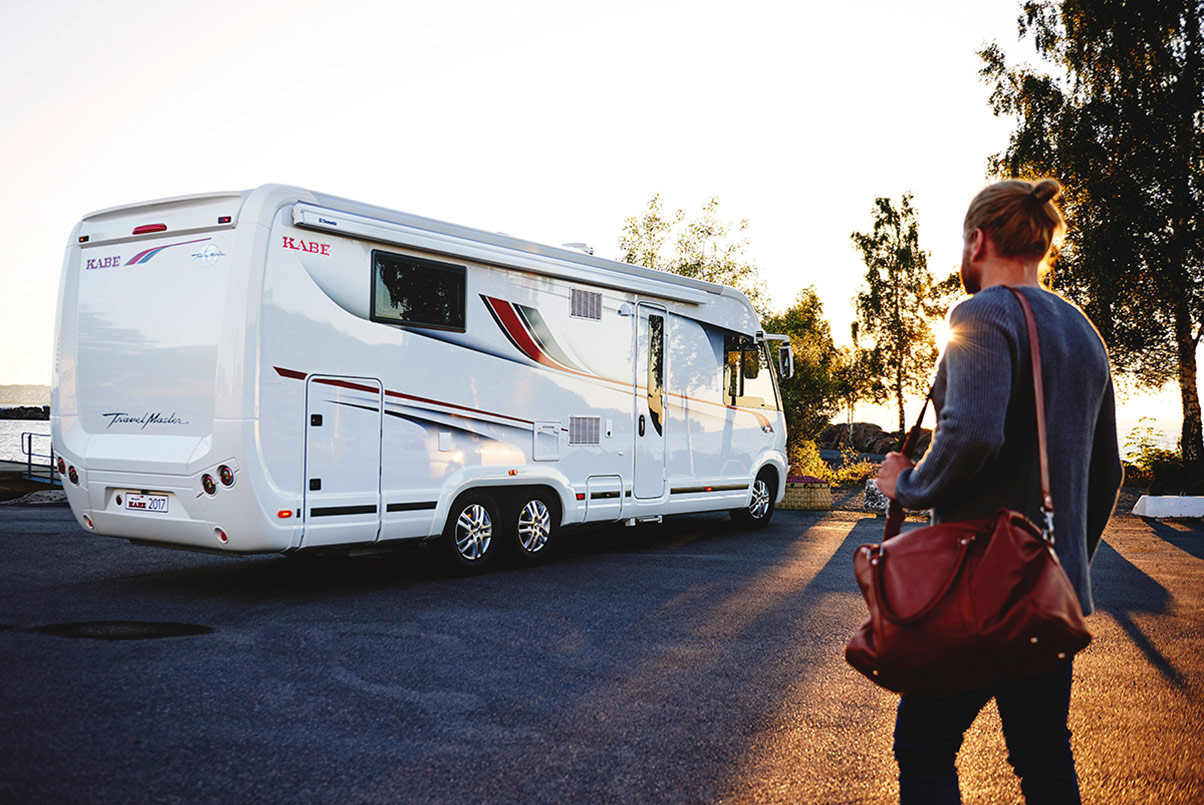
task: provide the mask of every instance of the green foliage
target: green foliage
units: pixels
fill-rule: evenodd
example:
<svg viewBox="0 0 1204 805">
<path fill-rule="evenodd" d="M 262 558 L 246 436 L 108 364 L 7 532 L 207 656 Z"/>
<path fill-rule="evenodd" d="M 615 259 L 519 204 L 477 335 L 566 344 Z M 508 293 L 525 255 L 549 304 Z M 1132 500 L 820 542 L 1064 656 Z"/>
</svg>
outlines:
<svg viewBox="0 0 1204 805">
<path fill-rule="evenodd" d="M 652 196 L 643 215 L 627 218 L 619 244 L 621 261 L 733 287 L 745 294 L 762 317 L 768 312 L 770 299 L 758 267 L 746 257 L 748 219 L 732 223 L 719 219 L 719 199 L 714 197 L 704 204 L 697 218 L 687 219 L 685 211 L 680 209 L 666 218 L 659 194 Z"/>
<path fill-rule="evenodd" d="M 1188 482 L 1180 450 L 1165 448 L 1166 432 L 1154 430 L 1154 421 L 1144 416 L 1130 432 L 1124 444 L 1126 484 L 1147 486 L 1153 494 L 1185 492 Z"/>
<path fill-rule="evenodd" d="M 1015 118 L 1016 128 L 1005 151 L 992 157 L 990 168 L 997 176 L 1057 176 L 1066 187 L 1062 203 L 1070 225 L 1053 274 L 1052 286 L 1080 304 L 1100 329 L 1117 370 L 1152 388 L 1173 378 L 1179 380 L 1183 410 L 1182 444 L 1185 462 L 1198 479 L 1204 474 L 1204 447 L 1195 353 L 1204 332 L 1204 151 L 1204 35 L 1201 0 L 1162 0 L 1136 4 L 1102 0 L 1036 0 L 1025 3 L 1019 25 L 1021 36 L 1030 36 L 1054 76 L 1025 65 L 1009 66 L 997 44 L 982 49 L 982 78 L 992 86 L 991 104 L 996 115 Z"/>
<path fill-rule="evenodd" d="M 766 332 L 781 333 L 789 336 L 794 354 L 795 376 L 780 382 L 789 443 L 795 444 L 818 437 L 838 409 L 841 399 L 835 375 L 839 357 L 832 338 L 828 321 L 824 318 L 822 304 L 814 288 L 809 286 L 802 289 L 791 306 L 782 313 L 764 317 L 762 323 Z"/>
<path fill-rule="evenodd" d="M 912 196 L 908 193 L 903 195 L 897 208 L 888 197 L 875 200 L 872 233 L 853 232 L 851 236 L 867 267 L 866 288 L 856 296 L 856 303 L 860 335 L 871 339 L 870 356 L 863 365 L 868 370 L 876 370 L 873 380 L 882 383 L 893 396 L 898 407 L 900 431 L 904 429 L 904 399 L 907 394 L 926 392 L 937 354 L 931 320 L 940 313 L 941 294 L 927 266 L 928 255 L 918 245 L 918 214 L 911 204 Z"/>
<path fill-rule="evenodd" d="M 862 459 L 857 451 L 851 448 L 847 448 L 841 451 L 841 463 L 831 471 L 829 482 L 834 486 L 857 485 L 863 485 L 866 480 L 876 476 L 879 469 L 878 465 Z"/>
<path fill-rule="evenodd" d="M 787 449 L 787 459 L 790 466 L 789 475 L 801 475 L 812 476 L 829 482 L 832 470 L 821 456 L 816 442 L 811 439 L 798 439 L 791 441 Z"/>
<path fill-rule="evenodd" d="M 810 439 L 801 439 L 790 443 L 787 452 L 791 475 L 809 475 L 828 482 L 833 486 L 860 485 L 877 474 L 878 466 L 862 459 L 857 451 L 850 448 L 842 451 L 840 462 L 834 467 L 823 459 L 815 441 Z"/>
</svg>

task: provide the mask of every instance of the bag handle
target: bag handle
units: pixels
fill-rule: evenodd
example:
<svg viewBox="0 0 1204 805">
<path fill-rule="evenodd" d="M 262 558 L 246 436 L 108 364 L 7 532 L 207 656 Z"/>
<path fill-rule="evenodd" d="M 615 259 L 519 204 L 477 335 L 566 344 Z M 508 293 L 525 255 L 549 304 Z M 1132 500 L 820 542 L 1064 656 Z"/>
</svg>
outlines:
<svg viewBox="0 0 1204 805">
<path fill-rule="evenodd" d="M 1044 527 L 1041 535 L 1050 545 L 1054 545 L 1054 510 L 1051 489 L 1047 445 L 1046 424 L 1042 375 L 1038 334 L 1035 319 L 1029 302 L 1019 290 L 1010 286 L 1005 286 L 1019 301 L 1025 318 L 1029 342 L 1037 424 Z M 884 542 L 900 532 L 904 514 L 902 505 L 892 499 L 889 505 L 883 538 Z M 931 396 L 931 388 L 915 425 L 908 434 L 901 448 L 901 452 L 910 458 Z"/>
</svg>

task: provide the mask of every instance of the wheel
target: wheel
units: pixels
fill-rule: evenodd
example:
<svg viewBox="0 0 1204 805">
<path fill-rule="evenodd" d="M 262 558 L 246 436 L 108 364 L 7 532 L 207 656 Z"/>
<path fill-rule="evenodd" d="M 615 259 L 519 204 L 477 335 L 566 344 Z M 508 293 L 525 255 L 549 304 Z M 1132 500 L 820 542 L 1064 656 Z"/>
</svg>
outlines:
<svg viewBox="0 0 1204 805">
<path fill-rule="evenodd" d="M 484 493 L 476 492 L 462 496 L 456 503 L 449 514 L 443 537 L 444 554 L 453 569 L 462 572 L 480 572 L 491 564 L 499 542 L 494 528 L 498 522 L 497 505 L 491 497 Z"/>
<path fill-rule="evenodd" d="M 776 486 L 771 471 L 763 470 L 757 477 L 753 483 L 750 503 L 746 508 L 731 510 L 732 520 L 743 526 L 757 528 L 765 527 L 770 521 L 775 510 Z"/>
<path fill-rule="evenodd" d="M 509 515 L 507 525 L 507 542 L 512 554 L 521 562 L 530 564 L 541 560 L 549 554 L 554 544 L 559 522 L 559 508 L 553 497 L 544 492 L 530 492 L 519 496 Z"/>
</svg>

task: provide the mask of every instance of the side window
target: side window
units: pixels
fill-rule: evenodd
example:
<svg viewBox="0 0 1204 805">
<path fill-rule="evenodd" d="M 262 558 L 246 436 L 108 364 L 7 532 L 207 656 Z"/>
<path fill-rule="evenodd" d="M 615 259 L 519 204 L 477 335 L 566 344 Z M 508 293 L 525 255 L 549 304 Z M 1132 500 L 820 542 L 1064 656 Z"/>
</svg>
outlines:
<svg viewBox="0 0 1204 805">
<path fill-rule="evenodd" d="M 664 402 L 664 316 L 652 314 L 648 316 L 649 334 L 649 357 L 647 387 L 648 404 L 652 422 L 658 434 L 663 432 Z"/>
<path fill-rule="evenodd" d="M 462 266 L 442 263 L 375 250 L 371 253 L 373 274 L 371 320 L 379 322 L 447 330 L 466 331 L 466 269 Z"/>
<path fill-rule="evenodd" d="M 778 400 L 772 370 L 764 347 L 748 336 L 728 334 L 725 339 L 724 384 L 724 403 L 733 406 L 778 409 Z"/>
</svg>

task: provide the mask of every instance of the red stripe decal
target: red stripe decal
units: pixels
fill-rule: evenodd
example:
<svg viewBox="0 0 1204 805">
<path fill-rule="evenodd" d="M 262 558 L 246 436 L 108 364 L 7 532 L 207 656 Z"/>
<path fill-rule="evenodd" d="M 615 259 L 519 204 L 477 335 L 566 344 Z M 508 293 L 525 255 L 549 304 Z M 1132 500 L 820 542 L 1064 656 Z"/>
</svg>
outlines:
<svg viewBox="0 0 1204 805">
<path fill-rule="evenodd" d="M 534 424 L 531 420 L 450 403 L 406 394 L 397 391 L 385 389 L 385 396 L 463 411 L 474 414 L 508 420 L 529 425 Z M 377 392 L 376 387 L 330 378 L 318 378 L 313 382 L 317 383 L 367 392 Z M 283 378 L 304 380 L 308 377 L 306 373 L 274 366 L 275 371 Z"/>
<path fill-rule="evenodd" d="M 521 351 L 533 360 L 553 368 L 559 368 L 557 364 L 545 355 L 524 327 L 519 319 L 510 302 L 492 297 L 486 297 L 509 335 L 519 347 Z"/>
</svg>

